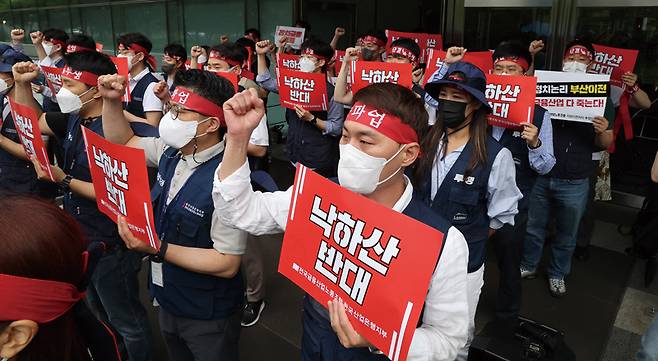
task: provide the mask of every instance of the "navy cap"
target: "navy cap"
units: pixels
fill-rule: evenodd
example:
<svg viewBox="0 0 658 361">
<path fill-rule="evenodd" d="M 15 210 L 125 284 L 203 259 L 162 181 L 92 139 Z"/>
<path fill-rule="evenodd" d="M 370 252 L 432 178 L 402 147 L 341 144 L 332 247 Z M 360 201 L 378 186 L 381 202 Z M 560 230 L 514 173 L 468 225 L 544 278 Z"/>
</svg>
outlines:
<svg viewBox="0 0 658 361">
<path fill-rule="evenodd" d="M 439 101 L 439 95 L 441 87 L 445 85 L 451 85 L 461 89 L 473 96 L 486 107 L 490 108 L 489 104 L 485 96 L 486 84 L 486 78 L 484 74 L 479 68 L 472 64 L 464 61 L 459 61 L 449 66 L 445 77 L 425 85 L 424 89 L 430 96 Z"/>
<path fill-rule="evenodd" d="M 0 72 L 4 73 L 8 73 L 12 72 L 12 68 L 14 64 L 21 62 L 32 61 L 30 57 L 19 52 L 17 52 L 10 46 L 6 44 L 0 44 Z"/>
</svg>

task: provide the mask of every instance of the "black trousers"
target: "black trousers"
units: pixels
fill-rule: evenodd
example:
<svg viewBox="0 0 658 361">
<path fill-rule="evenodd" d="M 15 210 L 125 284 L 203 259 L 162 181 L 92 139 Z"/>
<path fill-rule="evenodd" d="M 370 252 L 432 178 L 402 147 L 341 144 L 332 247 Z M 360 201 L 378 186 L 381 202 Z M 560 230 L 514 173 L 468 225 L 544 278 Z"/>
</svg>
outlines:
<svg viewBox="0 0 658 361">
<path fill-rule="evenodd" d="M 520 264 L 528 217 L 528 209 L 520 209 L 515 218 L 515 225 L 511 226 L 507 224 L 497 231 L 492 238 L 492 243 L 497 259 L 497 263 L 500 274 L 499 286 L 496 301 L 496 318 L 502 320 L 515 319 L 518 317 L 521 305 L 521 287 Z"/>
</svg>

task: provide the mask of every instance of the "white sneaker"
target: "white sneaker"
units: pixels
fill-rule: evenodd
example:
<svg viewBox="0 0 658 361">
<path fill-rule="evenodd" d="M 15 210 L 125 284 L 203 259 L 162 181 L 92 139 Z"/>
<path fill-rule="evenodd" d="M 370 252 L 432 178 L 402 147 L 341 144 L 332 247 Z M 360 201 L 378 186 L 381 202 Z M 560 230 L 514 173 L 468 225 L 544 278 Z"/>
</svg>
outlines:
<svg viewBox="0 0 658 361">
<path fill-rule="evenodd" d="M 549 290 L 554 297 L 561 297 L 565 295 L 567 291 L 566 289 L 566 285 L 564 279 L 560 279 L 550 278 L 548 280 L 549 286 Z"/>
<path fill-rule="evenodd" d="M 536 278 L 536 271 L 527 269 L 522 266 L 520 268 L 521 278 L 524 279 L 532 279 Z"/>
</svg>

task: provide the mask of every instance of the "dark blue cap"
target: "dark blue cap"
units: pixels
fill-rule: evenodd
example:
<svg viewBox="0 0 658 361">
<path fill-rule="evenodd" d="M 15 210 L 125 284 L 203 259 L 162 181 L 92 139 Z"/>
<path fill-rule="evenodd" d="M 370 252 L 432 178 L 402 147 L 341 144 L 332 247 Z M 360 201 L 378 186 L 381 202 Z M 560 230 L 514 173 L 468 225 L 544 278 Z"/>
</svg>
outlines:
<svg viewBox="0 0 658 361">
<path fill-rule="evenodd" d="M 439 101 L 439 95 L 441 87 L 445 85 L 451 85 L 463 90 L 471 95 L 488 108 L 490 107 L 485 95 L 486 85 L 486 79 L 485 75 L 479 68 L 472 64 L 467 62 L 459 61 L 449 66 L 445 77 L 439 80 L 426 84 L 424 89 L 430 96 Z"/>
<path fill-rule="evenodd" d="M 5 73 L 11 73 L 13 65 L 20 62 L 32 61 L 30 57 L 19 52 L 17 52 L 10 46 L 6 44 L 0 44 L 0 72 Z"/>
</svg>

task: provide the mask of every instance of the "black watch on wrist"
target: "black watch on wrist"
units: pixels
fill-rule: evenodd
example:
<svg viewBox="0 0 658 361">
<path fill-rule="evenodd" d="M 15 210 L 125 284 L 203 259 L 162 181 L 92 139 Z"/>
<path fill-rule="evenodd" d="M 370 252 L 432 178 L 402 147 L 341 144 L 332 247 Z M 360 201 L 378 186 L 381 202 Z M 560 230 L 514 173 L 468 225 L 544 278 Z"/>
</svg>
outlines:
<svg viewBox="0 0 658 361">
<path fill-rule="evenodd" d="M 316 125 L 317 123 L 317 117 L 314 115 L 312 119 L 310 121 L 311 124 Z"/>
<path fill-rule="evenodd" d="M 70 189 L 70 184 L 73 178 L 71 175 L 66 175 L 64 179 L 57 184 L 60 189 L 65 192 L 68 192 Z"/>
<path fill-rule="evenodd" d="M 151 256 L 151 261 L 158 263 L 163 263 L 164 261 L 168 246 L 167 242 L 163 240 L 161 240 L 160 247 L 159 251 L 155 254 Z"/>
</svg>

